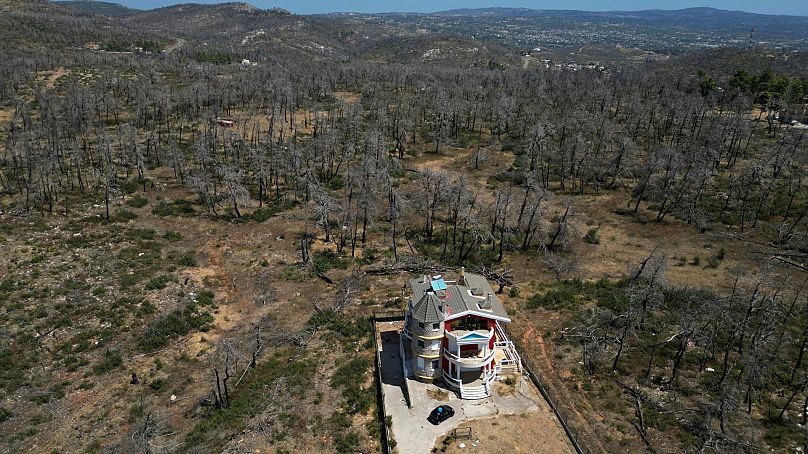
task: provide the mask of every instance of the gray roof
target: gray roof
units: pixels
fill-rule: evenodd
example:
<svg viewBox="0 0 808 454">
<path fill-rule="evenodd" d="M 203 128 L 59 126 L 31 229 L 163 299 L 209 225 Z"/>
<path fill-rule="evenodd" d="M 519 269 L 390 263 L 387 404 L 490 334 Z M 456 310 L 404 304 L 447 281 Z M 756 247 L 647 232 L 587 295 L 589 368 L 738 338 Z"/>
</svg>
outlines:
<svg viewBox="0 0 808 454">
<path fill-rule="evenodd" d="M 413 317 L 420 322 L 429 323 L 435 323 L 443 321 L 445 319 L 445 315 L 442 309 L 442 301 L 433 293 L 424 293 L 420 300 L 413 306 Z"/>
<path fill-rule="evenodd" d="M 410 285 L 413 292 L 412 299 L 415 303 L 413 309 L 413 316 L 416 320 L 424 322 L 434 322 L 458 317 L 462 314 L 472 312 L 481 315 L 510 322 L 510 318 L 485 277 L 474 273 L 465 273 L 462 278 L 458 276 L 458 281 L 446 280 L 446 291 L 432 289 L 432 277 L 424 276 L 410 280 Z M 442 318 L 437 320 L 438 314 L 431 313 L 434 310 L 440 310 L 442 305 Z"/>
</svg>

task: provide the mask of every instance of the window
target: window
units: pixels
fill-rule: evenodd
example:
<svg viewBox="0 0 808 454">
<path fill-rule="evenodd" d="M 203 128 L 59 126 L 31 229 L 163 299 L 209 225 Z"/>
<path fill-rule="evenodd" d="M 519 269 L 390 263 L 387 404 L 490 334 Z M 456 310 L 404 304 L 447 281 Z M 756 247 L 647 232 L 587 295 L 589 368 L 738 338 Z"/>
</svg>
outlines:
<svg viewBox="0 0 808 454">
<path fill-rule="evenodd" d="M 435 370 L 439 369 L 439 360 L 432 360 L 431 365 L 432 365 L 432 369 Z"/>
<path fill-rule="evenodd" d="M 424 359 L 422 357 L 418 357 L 417 360 L 417 366 L 419 369 L 423 369 L 425 365 Z"/>
<path fill-rule="evenodd" d="M 422 348 L 426 345 L 425 344 L 423 340 L 418 340 L 418 346 Z"/>
<path fill-rule="evenodd" d="M 423 329 L 425 326 L 423 322 L 419 322 L 418 325 L 419 328 Z"/>
<path fill-rule="evenodd" d="M 436 330 L 440 328 L 440 324 L 439 322 L 437 323 L 433 323 L 432 328 L 434 330 Z"/>
<path fill-rule="evenodd" d="M 483 330 L 488 331 L 488 321 L 469 317 L 462 319 L 455 325 L 455 329 L 472 331 L 477 330 Z"/>
</svg>

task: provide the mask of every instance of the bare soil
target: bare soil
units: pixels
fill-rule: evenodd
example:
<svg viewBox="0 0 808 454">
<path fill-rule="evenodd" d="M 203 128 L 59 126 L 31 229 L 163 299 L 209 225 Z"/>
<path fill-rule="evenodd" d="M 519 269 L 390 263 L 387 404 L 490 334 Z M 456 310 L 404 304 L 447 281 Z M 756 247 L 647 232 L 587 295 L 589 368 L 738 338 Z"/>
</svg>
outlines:
<svg viewBox="0 0 808 454">
<path fill-rule="evenodd" d="M 540 417 L 534 414 L 499 416 L 494 418 L 466 421 L 458 429 L 458 433 L 464 433 L 464 428 L 472 428 L 472 435 L 470 439 L 460 438 L 451 440 L 448 445 L 444 443 L 445 437 L 436 444 L 437 451 L 454 454 L 467 453 L 489 453 L 496 454 L 529 453 L 568 454 L 574 453 L 569 444 L 563 440 L 558 440 L 558 428 L 545 423 L 546 418 L 555 419 L 552 414 Z"/>
</svg>

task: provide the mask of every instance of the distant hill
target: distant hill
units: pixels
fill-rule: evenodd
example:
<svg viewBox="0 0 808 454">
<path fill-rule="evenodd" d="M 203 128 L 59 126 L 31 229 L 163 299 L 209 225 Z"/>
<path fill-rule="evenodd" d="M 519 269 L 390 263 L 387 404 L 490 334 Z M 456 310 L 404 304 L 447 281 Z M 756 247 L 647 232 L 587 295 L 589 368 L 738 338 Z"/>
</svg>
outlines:
<svg viewBox="0 0 808 454">
<path fill-rule="evenodd" d="M 71 12 L 65 8 L 47 0 L 0 0 L 0 12 L 23 13 L 53 13 L 68 14 Z"/>
<path fill-rule="evenodd" d="M 141 11 L 115 3 L 101 1 L 87 0 L 61 0 L 56 2 L 57 3 L 68 8 L 77 14 L 86 15 L 93 15 L 98 14 L 110 17 L 120 17 L 130 15 Z"/>
<path fill-rule="evenodd" d="M 128 17 L 126 22 L 143 27 L 170 30 L 179 33 L 190 33 L 201 36 L 218 35 L 234 32 L 249 31 L 266 25 L 266 21 L 271 21 L 291 16 L 290 12 L 280 9 L 263 10 L 246 3 L 195 4 L 189 3 L 142 11 Z"/>
<path fill-rule="evenodd" d="M 624 23 L 634 25 L 709 31 L 710 30 L 721 30 L 727 32 L 750 32 L 753 26 L 757 35 L 764 37 L 808 37 L 808 17 L 802 16 L 770 15 L 724 10 L 706 7 L 695 7 L 675 10 L 609 11 L 546 10 L 522 8 L 503 8 L 457 9 L 432 13 L 437 16 L 499 17 L 503 18 L 526 17 L 554 18 L 605 23 Z"/>
</svg>

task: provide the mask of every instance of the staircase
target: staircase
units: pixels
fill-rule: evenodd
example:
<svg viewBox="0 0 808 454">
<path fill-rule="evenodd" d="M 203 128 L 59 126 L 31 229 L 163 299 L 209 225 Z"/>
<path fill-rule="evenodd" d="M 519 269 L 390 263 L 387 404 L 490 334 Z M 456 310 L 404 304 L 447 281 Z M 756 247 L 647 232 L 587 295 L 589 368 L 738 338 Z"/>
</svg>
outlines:
<svg viewBox="0 0 808 454">
<path fill-rule="evenodd" d="M 510 372 L 521 372 L 521 358 L 516 349 L 515 345 L 509 339 L 498 322 L 496 326 L 498 341 L 495 342 L 495 347 L 501 349 L 505 354 L 506 358 L 498 362 L 495 367 L 495 375 L 499 380 L 503 371 Z"/>
<path fill-rule="evenodd" d="M 459 388 L 460 396 L 463 399 L 467 399 L 471 400 L 478 399 L 483 399 L 491 396 L 491 385 L 496 378 L 497 377 L 495 373 L 490 373 L 482 378 L 481 384 L 477 384 L 476 386 L 463 385 L 461 384 Z M 475 383 L 480 383 L 479 381 Z"/>
<path fill-rule="evenodd" d="M 460 396 L 462 399 L 473 400 L 482 399 L 486 398 L 490 396 L 490 386 L 487 384 L 483 384 L 485 385 L 473 387 L 461 386 L 460 391 Z"/>
</svg>

